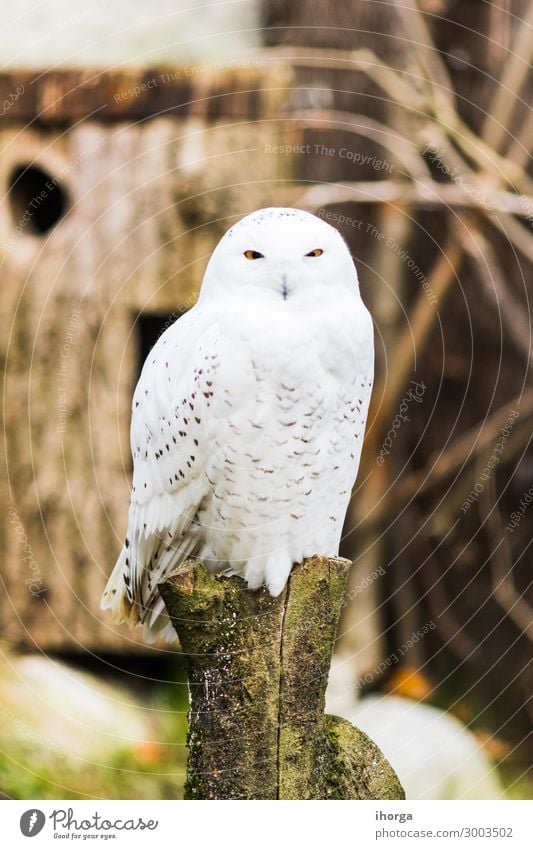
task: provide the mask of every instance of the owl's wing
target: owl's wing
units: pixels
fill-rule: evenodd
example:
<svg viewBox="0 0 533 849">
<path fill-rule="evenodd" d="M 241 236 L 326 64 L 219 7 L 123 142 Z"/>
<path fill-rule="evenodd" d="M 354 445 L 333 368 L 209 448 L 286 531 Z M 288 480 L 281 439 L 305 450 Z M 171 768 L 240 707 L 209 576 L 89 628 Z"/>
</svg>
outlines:
<svg viewBox="0 0 533 849">
<path fill-rule="evenodd" d="M 205 312 L 198 305 L 168 329 L 160 338 L 148 356 L 134 394 L 132 409 L 131 442 L 134 470 L 126 540 L 103 596 L 102 608 L 113 610 L 115 621 L 126 621 L 131 625 L 143 623 L 149 636 L 160 631 L 164 607 L 156 587 L 173 568 L 193 553 L 198 543 L 199 529 L 195 524 L 195 515 L 210 486 L 204 471 L 208 453 L 204 421 L 212 394 L 210 375 L 216 364 L 218 332 L 216 323 L 206 320 Z"/>
</svg>

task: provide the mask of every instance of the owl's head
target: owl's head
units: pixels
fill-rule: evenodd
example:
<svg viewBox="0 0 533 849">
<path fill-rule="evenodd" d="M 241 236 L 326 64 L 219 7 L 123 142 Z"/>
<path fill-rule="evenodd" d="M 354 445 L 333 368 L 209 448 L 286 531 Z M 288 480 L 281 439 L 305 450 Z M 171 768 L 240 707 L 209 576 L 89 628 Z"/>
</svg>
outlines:
<svg viewBox="0 0 533 849">
<path fill-rule="evenodd" d="M 356 270 L 347 246 L 338 231 L 321 219 L 302 210 L 287 208 L 266 208 L 255 212 L 242 219 L 225 234 L 214 251 L 207 267 L 202 290 L 225 292 L 260 292 L 271 302 L 275 300 L 295 303 L 305 297 L 329 296 L 336 287 L 357 289 L 358 285 Z"/>
</svg>

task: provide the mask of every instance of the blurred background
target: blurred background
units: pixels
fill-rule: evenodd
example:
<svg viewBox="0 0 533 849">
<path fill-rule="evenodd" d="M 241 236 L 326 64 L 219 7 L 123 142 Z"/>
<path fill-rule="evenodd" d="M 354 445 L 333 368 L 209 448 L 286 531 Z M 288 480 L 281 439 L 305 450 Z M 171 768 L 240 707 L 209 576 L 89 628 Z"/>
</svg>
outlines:
<svg viewBox="0 0 533 849">
<path fill-rule="evenodd" d="M 530 546 L 533 526 L 533 391 L 530 378 L 533 240 L 532 95 L 533 3 L 528 0 L 403 0 L 399 2 L 311 0 L 223 0 L 194 5 L 175 0 L 21 1 L 0 11 L 0 206 L 2 410 L 0 578 L 0 793 L 13 798 L 179 798 L 186 761 L 187 676 L 181 655 L 165 646 L 149 647 L 99 613 L 99 598 L 125 532 L 131 472 L 129 425 L 131 398 L 144 358 L 162 331 L 194 304 L 210 252 L 228 227 L 251 210 L 267 205 L 304 207 L 338 227 L 350 246 L 376 331 L 376 381 L 362 463 L 344 533 L 342 553 L 354 561 L 331 678 L 328 707 L 366 729 L 390 759 L 411 798 L 532 798 L 532 603 Z"/>
</svg>

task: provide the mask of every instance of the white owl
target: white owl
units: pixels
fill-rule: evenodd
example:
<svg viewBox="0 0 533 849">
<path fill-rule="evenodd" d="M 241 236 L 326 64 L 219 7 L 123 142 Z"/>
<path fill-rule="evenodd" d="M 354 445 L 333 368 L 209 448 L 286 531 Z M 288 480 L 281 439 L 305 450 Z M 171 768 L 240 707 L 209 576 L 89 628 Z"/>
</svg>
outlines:
<svg viewBox="0 0 533 849">
<path fill-rule="evenodd" d="M 297 209 L 269 208 L 247 215 L 224 235 L 208 263 L 198 303 L 161 336 L 145 362 L 133 399 L 131 433 L 134 472 L 126 540 L 103 596 L 102 608 L 113 610 L 115 621 L 144 625 L 145 639 L 175 639 L 157 585 L 184 559 L 195 556 L 212 571 L 229 570 L 245 579 L 250 590 L 265 585 L 274 597 L 283 590 L 293 565 L 316 553 L 336 557 L 352 487 L 358 468 L 373 378 L 373 324 L 360 296 L 356 271 L 348 249 L 340 234 L 323 220 Z"/>
</svg>

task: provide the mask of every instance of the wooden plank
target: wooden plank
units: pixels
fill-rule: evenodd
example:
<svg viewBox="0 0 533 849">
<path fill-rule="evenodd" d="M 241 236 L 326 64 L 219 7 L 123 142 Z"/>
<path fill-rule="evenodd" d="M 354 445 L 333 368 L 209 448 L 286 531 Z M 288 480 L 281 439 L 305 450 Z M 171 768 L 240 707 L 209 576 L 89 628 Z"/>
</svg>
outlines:
<svg viewBox="0 0 533 849">
<path fill-rule="evenodd" d="M 286 98 L 292 72 L 285 63 L 275 60 L 262 67 L 260 56 L 247 60 L 235 60 L 234 64 L 167 69 L 107 71 L 88 70 L 20 71 L 0 74 L 0 109 L 4 122 L 28 123 L 33 122 L 47 126 L 70 124 L 89 118 L 108 122 L 141 120 L 156 116 L 186 116 L 199 115 L 209 120 L 243 118 L 254 120 L 277 116 Z"/>
</svg>

